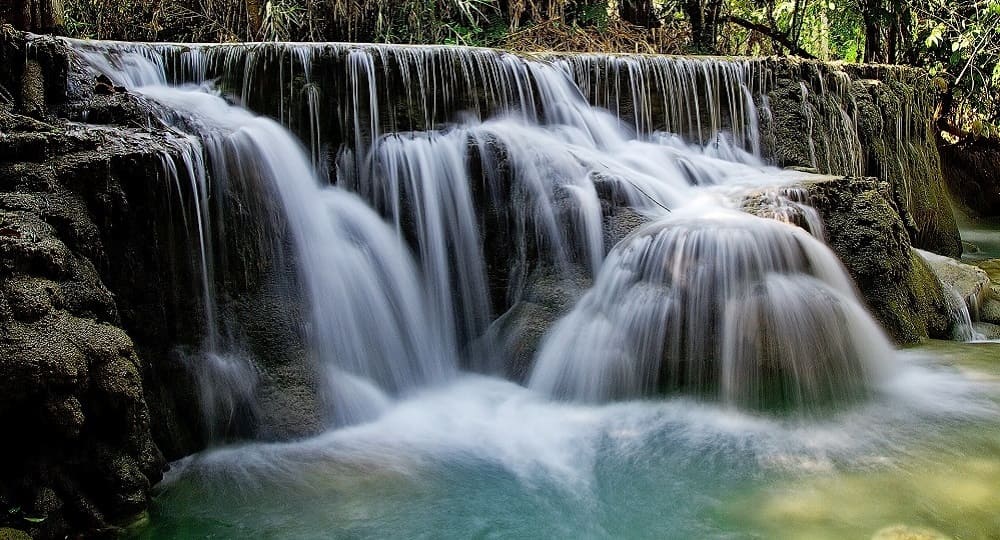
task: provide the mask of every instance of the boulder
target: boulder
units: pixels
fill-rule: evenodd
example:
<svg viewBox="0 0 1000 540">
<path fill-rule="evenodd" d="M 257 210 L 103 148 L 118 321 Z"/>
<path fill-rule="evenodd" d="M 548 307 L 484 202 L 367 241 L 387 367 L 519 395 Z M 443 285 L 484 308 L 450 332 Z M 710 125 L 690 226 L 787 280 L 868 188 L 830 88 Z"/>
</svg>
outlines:
<svg viewBox="0 0 1000 540">
<path fill-rule="evenodd" d="M 529 276 L 523 297 L 493 323 L 485 336 L 474 345 L 476 356 L 481 357 L 487 371 L 499 371 L 511 379 L 522 382 L 528 379 L 534 357 L 550 328 L 571 309 L 578 299 L 591 285 L 591 277 L 581 269 L 571 269 L 567 272 L 562 272 L 551 266 L 546 265 L 536 269 Z"/>
<path fill-rule="evenodd" d="M 968 265 L 954 259 L 920 250 L 916 250 L 919 254 L 930 266 L 942 284 L 954 291 L 969 307 L 970 311 L 974 316 L 992 293 L 990 288 L 991 282 L 989 275 L 979 267 Z"/>
<path fill-rule="evenodd" d="M 913 343 L 928 337 L 949 339 L 951 326 L 948 303 L 943 290 L 931 269 L 911 247 L 909 236 L 889 191 L 889 185 L 874 178 L 816 176 L 799 182 L 797 186 L 783 189 L 795 191 L 792 195 L 817 211 L 826 241 L 841 260 L 858 287 L 859 292 L 869 309 L 887 332 L 898 344 Z M 773 203 L 774 194 L 772 190 L 748 195 L 742 209 L 763 217 L 779 218 L 806 227 L 810 219 L 805 215 L 794 216 L 785 211 L 776 217 Z"/>
<path fill-rule="evenodd" d="M 984 322 L 975 322 L 973 325 L 973 330 L 983 338 L 981 339 L 992 340 L 996 340 L 1000 339 L 1000 325 L 994 323 Z"/>
<path fill-rule="evenodd" d="M 991 296 L 979 306 L 979 320 L 983 322 L 994 324 L 1000 324 L 1000 301 Z"/>
</svg>

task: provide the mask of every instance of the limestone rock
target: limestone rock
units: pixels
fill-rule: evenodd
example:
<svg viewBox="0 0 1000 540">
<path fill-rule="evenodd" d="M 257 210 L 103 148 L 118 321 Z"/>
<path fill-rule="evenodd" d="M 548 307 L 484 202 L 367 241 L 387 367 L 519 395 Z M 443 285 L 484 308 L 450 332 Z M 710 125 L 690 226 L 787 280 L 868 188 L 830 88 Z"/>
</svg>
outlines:
<svg viewBox="0 0 1000 540">
<path fill-rule="evenodd" d="M 995 340 L 1000 339 L 1000 325 L 986 322 L 977 322 L 973 324 L 973 329 L 985 339 L 990 340 Z"/>
<path fill-rule="evenodd" d="M 491 326 L 482 344 L 500 344 L 499 351 L 484 347 L 477 347 L 477 355 L 487 358 L 486 362 L 503 367 L 506 375 L 518 381 L 524 381 L 529 376 L 533 358 L 549 329 L 564 315 L 569 311 L 590 285 L 590 278 L 581 270 L 565 281 L 553 268 L 541 267 L 530 274 L 523 299 L 501 316 Z"/>
<path fill-rule="evenodd" d="M 845 66 L 806 61 L 778 61 L 774 67 L 775 84 L 768 97 L 770 107 L 761 120 L 768 152 L 783 166 L 812 168 L 824 174 L 878 177 L 888 183 L 887 195 L 897 210 L 914 247 L 958 257 L 962 251 L 957 225 L 949 204 L 934 135 L 927 120 L 934 110 L 935 93 L 924 73 L 919 70 L 884 66 Z M 895 128 L 902 121 L 908 128 L 901 131 Z M 835 114 L 839 110 L 850 111 L 847 115 Z M 803 126 L 809 126 L 810 132 L 803 133 Z"/>
<path fill-rule="evenodd" d="M 946 286 L 954 290 L 966 303 L 969 307 L 970 311 L 974 313 L 986 300 L 991 294 L 991 282 L 988 274 L 980 268 L 962 263 L 954 259 L 920 250 L 917 252 L 930 266 L 940 281 Z"/>
<path fill-rule="evenodd" d="M 1000 324 L 1000 301 L 992 297 L 979 306 L 979 320 L 987 323 Z"/>
<path fill-rule="evenodd" d="M 931 529 L 913 527 L 902 525 L 897 525 L 881 529 L 872 536 L 872 540 L 949 540 L 951 538 Z"/>
</svg>

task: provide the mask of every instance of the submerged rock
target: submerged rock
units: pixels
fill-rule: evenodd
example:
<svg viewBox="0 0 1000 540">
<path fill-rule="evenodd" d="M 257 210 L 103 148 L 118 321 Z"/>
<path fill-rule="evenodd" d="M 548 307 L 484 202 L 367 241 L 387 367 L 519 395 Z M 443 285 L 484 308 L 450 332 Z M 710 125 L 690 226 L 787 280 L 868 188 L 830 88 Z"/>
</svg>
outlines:
<svg viewBox="0 0 1000 540">
<path fill-rule="evenodd" d="M 897 525 L 881 529 L 872 536 L 872 540 L 950 540 L 952 538 L 931 529 L 906 526 L 907 525 Z"/>
</svg>

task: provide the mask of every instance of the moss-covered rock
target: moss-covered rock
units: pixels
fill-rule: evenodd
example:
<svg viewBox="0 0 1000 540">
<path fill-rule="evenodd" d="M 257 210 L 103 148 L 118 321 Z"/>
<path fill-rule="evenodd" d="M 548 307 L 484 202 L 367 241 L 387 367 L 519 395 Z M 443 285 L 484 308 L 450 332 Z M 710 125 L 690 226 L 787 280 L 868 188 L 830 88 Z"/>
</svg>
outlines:
<svg viewBox="0 0 1000 540">
<path fill-rule="evenodd" d="M 928 337 L 949 338 L 951 325 L 948 304 L 940 283 L 934 273 L 911 246 L 908 234 L 889 191 L 888 184 L 873 178 L 856 178 L 824 176 L 802 181 L 796 190 L 805 189 L 805 202 L 815 208 L 819 215 L 826 241 L 841 260 L 854 280 L 865 303 L 890 336 L 898 343 L 912 343 Z M 764 217 L 773 217 L 773 208 L 766 203 L 769 198 L 750 195 L 743 209 Z M 804 218 L 794 222 L 804 226 Z"/>
<path fill-rule="evenodd" d="M 915 247 L 951 256 L 961 255 L 962 245 L 941 172 L 940 160 L 931 123 L 935 98 L 929 78 L 923 71 L 896 66 L 852 66 L 809 61 L 779 60 L 770 65 L 775 78 L 762 122 L 767 152 L 782 166 L 811 167 L 824 174 L 878 177 L 888 182 L 887 195 L 896 206 L 912 242 Z"/>
<path fill-rule="evenodd" d="M 0 202 L 0 219 L 6 230 L 0 242 L 0 348 L 0 423 L 8 433 L 18 433 L 18 438 L 0 446 L 0 497 L 16 504 L 26 515 L 46 518 L 31 525 L 32 533 L 42 537 L 62 536 L 67 530 L 103 529 L 146 508 L 151 486 L 160 479 L 163 460 L 151 437 L 149 412 L 144 398 L 141 374 L 145 367 L 129 337 L 120 328 L 112 297 L 97 275 L 92 262 L 58 238 L 57 229 L 46 222 L 47 214 Z M 89 221 L 88 214 L 76 214 L 76 220 Z"/>
<path fill-rule="evenodd" d="M 989 275 L 982 269 L 972 265 L 968 265 L 951 258 L 923 251 L 919 251 L 921 257 L 926 261 L 940 281 L 962 299 L 974 316 L 980 305 L 984 304 L 992 293 L 990 288 L 991 282 Z"/>
<path fill-rule="evenodd" d="M 31 540 L 31 536 L 27 533 L 21 530 L 14 529 L 10 528 L 0 528 L 0 540 Z"/>
</svg>

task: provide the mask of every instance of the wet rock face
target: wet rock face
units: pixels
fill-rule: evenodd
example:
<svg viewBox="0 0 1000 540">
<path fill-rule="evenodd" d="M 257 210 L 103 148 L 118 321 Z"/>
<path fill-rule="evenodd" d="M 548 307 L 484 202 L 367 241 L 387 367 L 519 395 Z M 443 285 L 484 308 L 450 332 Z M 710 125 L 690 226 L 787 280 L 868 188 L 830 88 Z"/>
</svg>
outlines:
<svg viewBox="0 0 1000 540">
<path fill-rule="evenodd" d="M 8 436 L 0 449 L 0 525 L 27 531 L 37 538 L 60 537 L 72 532 L 105 530 L 146 511 L 150 488 L 160 479 L 165 462 L 152 437 L 150 410 L 145 399 L 143 380 L 150 367 L 123 328 L 116 299 L 101 277 L 109 262 L 100 224 L 125 206 L 108 169 L 114 155 L 121 155 L 131 132 L 96 133 L 68 125 L 53 113 L 65 94 L 65 58 L 55 46 L 43 45 L 28 56 L 23 38 L 3 30 L 1 85 L 15 90 L 12 101 L 0 106 L 0 372 L 0 425 Z M 144 138 L 133 148 L 148 148 L 152 139 Z"/>
<path fill-rule="evenodd" d="M 164 158 L 178 150 L 177 138 L 151 121 L 148 106 L 135 96 L 121 91 L 100 92 L 102 82 L 68 70 L 69 54 L 54 42 L 40 40 L 29 47 L 24 36 L 5 29 L 0 42 L 0 84 L 13 92 L 0 106 L 0 425 L 13 443 L 0 446 L 0 524 L 44 538 L 96 533 L 124 525 L 146 510 L 152 486 L 161 478 L 166 459 L 175 459 L 205 448 L 207 434 L 192 359 L 206 327 L 190 233 L 179 209 L 193 206 L 190 195 L 164 179 Z M 263 413 L 220 437 L 254 436 L 277 439 L 305 436 L 322 429 L 315 380 L 301 337 L 289 319 L 299 316 L 290 295 L 263 282 L 267 264 L 247 241 L 227 244 L 229 261 L 260 261 L 219 273 L 228 295 L 222 308 L 254 314 L 240 325 L 260 362 Z M 261 223 L 232 222 L 226 224 L 252 238 L 262 238 Z"/>
<path fill-rule="evenodd" d="M 822 218 L 827 242 L 844 263 L 871 311 L 896 343 L 912 343 L 927 337 L 948 339 L 950 335 L 949 307 L 939 282 L 927 264 L 913 251 L 903 222 L 884 183 L 872 178 L 841 178 L 805 184 L 811 202 Z"/>
<path fill-rule="evenodd" d="M 142 373 L 147 369 L 130 338 L 122 329 L 114 297 L 102 281 L 94 264 L 104 257 L 103 245 L 85 201 L 41 171 L 28 173 L 25 163 L 0 163 L 0 175 L 18 191 L 0 193 L 0 374 L 0 425 L 11 438 L 0 449 L 0 504 L 9 523 L 43 537 L 59 536 L 68 530 L 98 530 L 145 511 L 151 486 L 160 479 L 164 461 L 151 436 L 149 411 L 144 398 Z M 35 132 L 57 145 L 59 136 L 51 132 Z"/>
<path fill-rule="evenodd" d="M 914 247 L 950 256 L 959 256 L 962 250 L 957 227 L 947 196 L 933 131 L 930 124 L 935 98 L 928 77 L 920 71 L 907 68 L 883 66 L 840 66 L 804 61 L 781 61 L 771 66 L 776 80 L 762 122 L 767 152 L 783 167 L 808 167 L 824 174 L 877 177 L 889 183 L 888 198 L 896 205 Z"/>
</svg>

